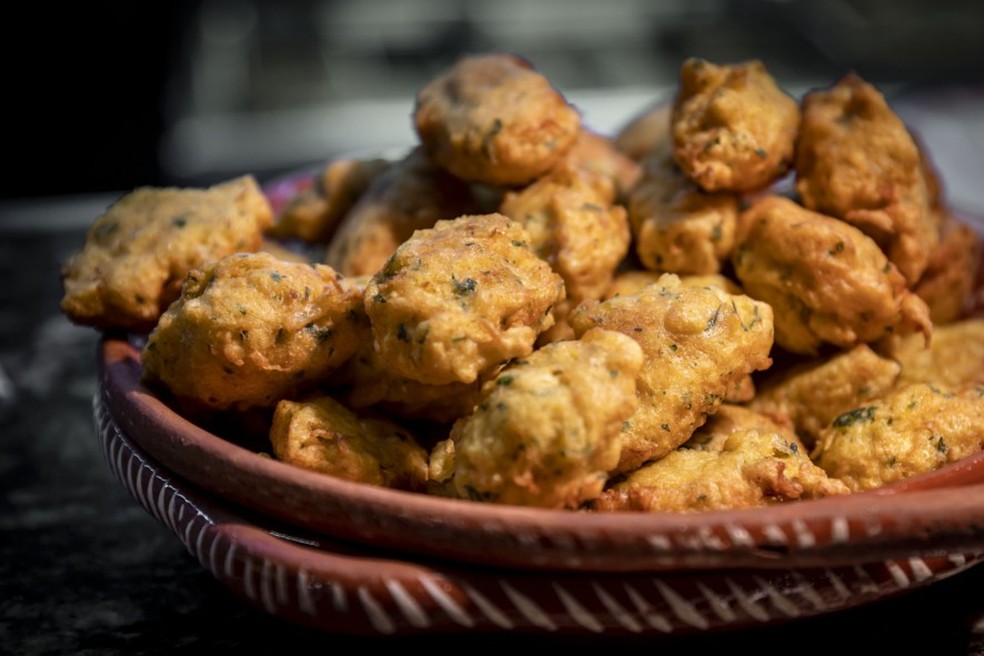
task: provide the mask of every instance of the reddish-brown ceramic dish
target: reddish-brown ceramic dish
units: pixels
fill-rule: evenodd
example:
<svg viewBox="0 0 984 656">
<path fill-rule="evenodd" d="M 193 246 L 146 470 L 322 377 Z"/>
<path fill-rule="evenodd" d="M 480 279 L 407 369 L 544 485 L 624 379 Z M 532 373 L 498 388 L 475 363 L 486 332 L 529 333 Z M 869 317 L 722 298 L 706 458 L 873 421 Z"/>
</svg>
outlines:
<svg viewBox="0 0 984 656">
<path fill-rule="evenodd" d="M 867 603 L 932 583 L 984 561 L 984 453 L 876 491 L 756 509 L 687 514 L 593 513 L 513 507 L 440 498 L 348 482 L 278 462 L 248 446 L 195 425 L 140 383 L 140 341 L 130 336 L 106 334 L 99 350 L 99 391 L 94 401 L 94 416 L 111 470 L 141 505 L 171 529 L 204 566 L 233 591 L 275 616 L 338 633 L 373 634 L 505 630 L 635 634 L 709 631 L 820 614 Z M 276 208 L 305 178 L 296 178 L 267 189 Z"/>
</svg>

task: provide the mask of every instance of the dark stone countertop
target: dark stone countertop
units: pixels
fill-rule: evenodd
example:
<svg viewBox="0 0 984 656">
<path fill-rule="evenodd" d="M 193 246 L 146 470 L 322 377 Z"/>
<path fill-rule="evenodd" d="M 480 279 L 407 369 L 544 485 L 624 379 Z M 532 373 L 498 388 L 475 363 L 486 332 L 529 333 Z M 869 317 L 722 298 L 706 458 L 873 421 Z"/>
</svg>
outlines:
<svg viewBox="0 0 984 656">
<path fill-rule="evenodd" d="M 268 616 L 228 592 L 186 551 L 176 536 L 146 512 L 117 483 L 106 464 L 92 422 L 91 403 L 96 387 L 96 332 L 70 324 L 57 309 L 62 287 L 57 273 L 61 262 L 82 243 L 82 228 L 4 230 L 0 220 L 0 501 L 0 653 L 31 655 L 50 654 L 149 654 L 243 648 L 284 653 L 313 645 L 337 653 L 370 640 L 327 635 L 288 625 Z M 770 627 L 688 638 L 589 641 L 510 635 L 380 639 L 382 647 L 460 648 L 481 643 L 494 647 L 643 647 L 669 654 L 687 650 L 794 655 L 812 653 L 984 654 L 984 568 L 977 566 L 964 573 L 899 597 L 851 610 Z"/>
</svg>

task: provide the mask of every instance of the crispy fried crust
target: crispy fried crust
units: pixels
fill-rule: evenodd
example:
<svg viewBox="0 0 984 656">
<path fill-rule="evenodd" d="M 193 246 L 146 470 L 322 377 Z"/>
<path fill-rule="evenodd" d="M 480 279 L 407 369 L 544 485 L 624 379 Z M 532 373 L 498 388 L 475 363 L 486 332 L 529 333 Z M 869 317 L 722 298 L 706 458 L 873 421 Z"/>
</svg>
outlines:
<svg viewBox="0 0 984 656">
<path fill-rule="evenodd" d="M 928 169 L 916 141 L 876 88 L 855 74 L 848 74 L 830 87 L 809 92 L 802 101 L 803 120 L 797 144 L 795 166 L 797 191 L 804 207 L 850 222 L 875 239 L 910 284 L 918 280 L 926 268 L 938 240 L 937 221 L 931 209 L 933 187 L 927 185 Z"/>
<path fill-rule="evenodd" d="M 755 60 L 727 65 L 717 65 L 699 58 L 689 58 L 680 68 L 678 91 L 673 103 L 671 126 L 673 150 L 676 161 L 686 175 L 707 191 L 750 191 L 766 187 L 784 175 L 791 168 L 800 116 L 799 104 L 778 86 L 762 62 Z"/>
<path fill-rule="evenodd" d="M 281 260 L 267 253 L 230 255 L 205 268 L 190 272 L 179 298 L 168 308 L 150 335 L 142 353 L 143 377 L 148 384 L 162 385 L 188 406 L 219 410 L 242 410 L 273 407 L 278 402 L 322 381 L 354 354 L 363 335 L 355 313 L 361 302 L 361 294 L 343 288 L 331 267 Z"/>
<path fill-rule="evenodd" d="M 177 296 L 187 273 L 194 268 L 204 266 L 232 253 L 258 250 L 263 242 L 263 233 L 272 223 L 272 209 L 252 176 L 243 176 L 206 189 L 141 187 L 123 196 L 94 221 L 87 233 L 83 247 L 68 259 L 62 269 L 64 292 L 60 309 L 73 322 L 102 329 L 123 329 L 139 332 L 149 331 L 167 307 Z"/>
<path fill-rule="evenodd" d="M 508 52 L 464 57 L 421 88 L 417 96 L 413 118 L 415 128 L 422 144 L 440 165 L 463 180 L 494 185 L 514 186 L 527 184 L 553 167 L 573 145 L 581 129 L 579 112 L 527 61 Z"/>
</svg>

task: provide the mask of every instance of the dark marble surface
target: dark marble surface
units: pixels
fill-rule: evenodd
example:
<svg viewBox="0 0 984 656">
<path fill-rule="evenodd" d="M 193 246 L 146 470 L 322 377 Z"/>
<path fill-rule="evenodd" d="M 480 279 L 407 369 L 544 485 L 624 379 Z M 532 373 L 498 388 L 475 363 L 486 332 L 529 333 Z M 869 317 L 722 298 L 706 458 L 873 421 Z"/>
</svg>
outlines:
<svg viewBox="0 0 984 656">
<path fill-rule="evenodd" d="M 91 416 L 91 400 L 96 388 L 95 362 L 97 333 L 68 323 L 57 310 L 61 291 L 58 266 L 82 241 L 82 229 L 4 231 L 0 220 L 0 512 L 0 654 L 149 654 L 253 648 L 257 653 L 315 648 L 340 653 L 345 649 L 374 642 L 385 648 L 459 649 L 483 644 L 494 648 L 642 648 L 664 654 L 726 652 L 791 655 L 812 653 L 933 654 L 984 654 L 984 567 L 978 566 L 962 574 L 893 599 L 852 610 L 778 626 L 682 639 L 657 636 L 644 639 L 599 641 L 508 635 L 373 640 L 327 635 L 285 624 L 240 601 L 210 576 L 167 529 L 139 507 L 112 476 L 99 447 Z"/>
</svg>

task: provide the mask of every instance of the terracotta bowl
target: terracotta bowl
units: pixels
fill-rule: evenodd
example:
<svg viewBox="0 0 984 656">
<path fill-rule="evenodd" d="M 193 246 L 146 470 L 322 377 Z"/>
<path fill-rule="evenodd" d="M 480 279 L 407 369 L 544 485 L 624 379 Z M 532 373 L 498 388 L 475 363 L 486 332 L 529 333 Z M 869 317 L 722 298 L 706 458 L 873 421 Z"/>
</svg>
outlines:
<svg viewBox="0 0 984 656">
<path fill-rule="evenodd" d="M 925 586 L 984 561 L 984 453 L 875 491 L 756 509 L 694 513 L 593 513 L 514 507 L 440 498 L 349 482 L 278 462 L 244 443 L 210 431 L 184 417 L 140 382 L 140 339 L 106 333 L 99 346 L 99 390 L 94 401 L 94 415 L 110 468 L 136 500 L 170 529 L 224 585 L 264 610 L 284 619 L 342 634 L 409 634 L 473 630 L 627 634 L 703 632 L 786 620 L 849 608 Z M 268 188 L 275 207 L 307 180 L 303 176 Z"/>
</svg>

